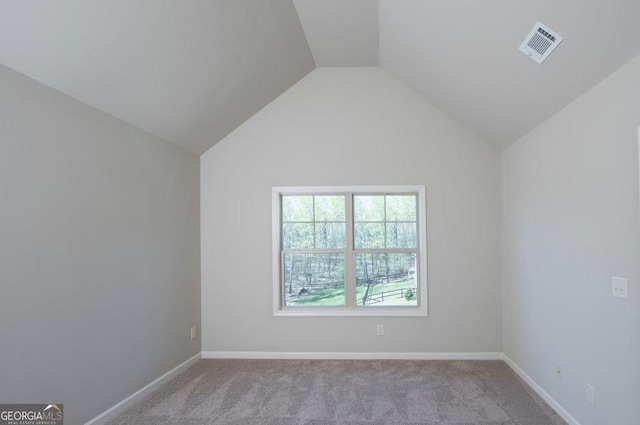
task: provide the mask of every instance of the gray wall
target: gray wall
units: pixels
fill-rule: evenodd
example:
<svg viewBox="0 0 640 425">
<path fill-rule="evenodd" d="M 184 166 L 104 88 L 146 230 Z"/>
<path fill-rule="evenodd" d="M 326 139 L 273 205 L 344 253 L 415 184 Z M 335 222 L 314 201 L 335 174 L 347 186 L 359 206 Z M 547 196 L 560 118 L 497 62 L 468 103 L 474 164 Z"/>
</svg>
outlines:
<svg viewBox="0 0 640 425">
<path fill-rule="evenodd" d="M 499 155 L 493 148 L 379 68 L 318 68 L 224 139 L 201 157 L 202 279 L 203 351 L 299 352 L 502 352 L 499 250 Z M 425 184 L 427 188 L 427 214 L 429 317 L 349 317 L 272 317 L 271 187 L 302 185 L 376 185 L 380 184 Z M 375 335 L 376 323 L 385 323 L 385 337 Z"/>
<path fill-rule="evenodd" d="M 640 242 L 637 128 L 640 124 L 640 56 L 506 150 L 501 155 L 503 195 L 503 277 L 504 351 L 533 379 L 583 425 L 636 425 L 640 417 Z M 629 300 L 625 301 L 611 297 L 611 276 L 629 278 Z M 596 407 L 586 403 L 585 390 L 587 381 L 596 387 Z M 563 366 L 563 381 L 555 379 L 555 364 Z"/>
<path fill-rule="evenodd" d="M 200 351 L 200 340 L 190 341 L 189 328 L 200 323 L 199 250 L 199 157 L 87 106 L 0 65 L 0 398 L 1 402 L 65 403 L 65 424 L 76 425 L 92 418 Z"/>
</svg>

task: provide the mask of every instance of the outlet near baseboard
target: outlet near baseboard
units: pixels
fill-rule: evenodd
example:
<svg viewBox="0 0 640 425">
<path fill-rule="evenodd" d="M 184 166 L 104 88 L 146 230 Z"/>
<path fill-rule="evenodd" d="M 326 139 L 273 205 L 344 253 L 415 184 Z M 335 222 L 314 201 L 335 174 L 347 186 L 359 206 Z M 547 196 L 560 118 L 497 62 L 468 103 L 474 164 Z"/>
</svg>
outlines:
<svg viewBox="0 0 640 425">
<path fill-rule="evenodd" d="M 193 327 L 191 327 L 190 334 L 191 341 L 192 340 L 196 338 L 197 338 L 197 327 L 195 326 Z"/>
<path fill-rule="evenodd" d="M 587 401 L 590 405 L 595 406 L 595 387 L 588 383 L 586 385 L 586 397 Z"/>
</svg>

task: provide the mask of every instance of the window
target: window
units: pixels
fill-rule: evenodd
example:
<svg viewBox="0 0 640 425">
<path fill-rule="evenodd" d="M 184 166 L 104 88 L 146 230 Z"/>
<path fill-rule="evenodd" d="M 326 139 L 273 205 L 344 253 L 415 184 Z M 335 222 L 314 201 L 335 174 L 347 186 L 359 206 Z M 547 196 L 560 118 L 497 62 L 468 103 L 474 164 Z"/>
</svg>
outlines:
<svg viewBox="0 0 640 425">
<path fill-rule="evenodd" d="M 336 315 L 352 316 L 395 315 L 427 315 L 426 224 L 425 186 L 368 186 L 364 187 L 285 187 L 273 188 L 273 253 L 274 315 Z"/>
</svg>

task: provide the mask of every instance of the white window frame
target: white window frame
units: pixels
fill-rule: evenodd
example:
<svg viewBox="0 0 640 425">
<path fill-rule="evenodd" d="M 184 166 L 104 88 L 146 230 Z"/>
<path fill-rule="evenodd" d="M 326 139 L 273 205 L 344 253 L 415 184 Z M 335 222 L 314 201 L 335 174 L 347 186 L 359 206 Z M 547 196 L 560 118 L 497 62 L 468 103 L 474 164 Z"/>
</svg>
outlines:
<svg viewBox="0 0 640 425">
<path fill-rule="evenodd" d="M 272 187 L 272 225 L 273 311 L 273 316 L 428 316 L 428 310 L 426 206 L 426 189 L 424 185 L 407 185 L 393 186 L 343 186 L 321 187 Z M 322 306 L 312 307 L 284 306 L 284 287 L 282 283 L 282 254 L 281 201 L 283 195 L 311 195 L 342 194 L 346 195 L 346 209 L 352 209 L 352 196 L 364 194 L 382 194 L 389 195 L 413 193 L 417 195 L 417 222 L 418 244 L 416 282 L 418 287 L 417 306 L 356 306 L 354 301 L 352 306 Z M 353 242 L 353 236 L 348 237 L 345 261 L 345 295 L 347 300 L 355 300 L 355 274 L 352 263 L 355 250 L 353 245 L 349 246 L 349 241 Z M 347 224 L 347 232 L 353 232 L 353 222 Z M 352 213 L 347 211 L 347 223 Z M 353 279 L 347 276 L 347 272 L 353 274 Z"/>
</svg>

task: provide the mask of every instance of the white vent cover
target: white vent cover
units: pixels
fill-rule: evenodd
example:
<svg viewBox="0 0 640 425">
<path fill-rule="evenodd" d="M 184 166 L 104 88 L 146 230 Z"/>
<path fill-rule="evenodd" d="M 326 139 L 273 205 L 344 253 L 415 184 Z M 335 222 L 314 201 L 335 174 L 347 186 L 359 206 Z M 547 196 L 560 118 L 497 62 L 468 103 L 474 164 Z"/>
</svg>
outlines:
<svg viewBox="0 0 640 425">
<path fill-rule="evenodd" d="M 539 22 L 538 21 L 520 46 L 519 50 L 526 54 L 535 61 L 540 64 L 544 61 L 563 39 L 563 38 L 554 31 Z"/>
</svg>

